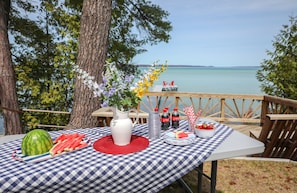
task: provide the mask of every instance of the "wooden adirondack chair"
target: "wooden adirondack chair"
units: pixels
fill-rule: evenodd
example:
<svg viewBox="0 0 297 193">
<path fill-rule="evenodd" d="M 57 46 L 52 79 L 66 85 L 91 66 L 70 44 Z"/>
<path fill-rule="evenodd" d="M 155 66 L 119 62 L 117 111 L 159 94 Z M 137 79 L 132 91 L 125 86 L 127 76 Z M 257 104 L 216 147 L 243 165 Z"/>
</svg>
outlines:
<svg viewBox="0 0 297 193">
<path fill-rule="evenodd" d="M 297 114 L 267 114 L 262 129 L 259 134 L 250 131 L 250 136 L 257 139 L 265 144 L 265 148 L 264 152 L 260 155 L 261 157 L 276 158 L 284 158 L 292 160 L 297 161 Z"/>
</svg>

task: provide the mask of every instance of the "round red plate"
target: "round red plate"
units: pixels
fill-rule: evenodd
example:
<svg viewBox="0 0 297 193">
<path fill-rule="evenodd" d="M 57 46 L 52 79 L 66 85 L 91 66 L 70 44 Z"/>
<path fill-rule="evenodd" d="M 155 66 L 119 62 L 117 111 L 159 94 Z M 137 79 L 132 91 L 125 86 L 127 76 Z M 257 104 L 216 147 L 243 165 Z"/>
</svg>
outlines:
<svg viewBox="0 0 297 193">
<path fill-rule="evenodd" d="M 119 146 L 114 144 L 113 140 L 111 135 L 109 135 L 101 138 L 94 142 L 93 147 L 95 150 L 103 153 L 110 154 L 127 154 L 137 152 L 142 150 L 148 147 L 149 143 L 149 140 L 146 138 L 141 136 L 133 135 L 132 135 L 130 144 L 123 146 Z"/>
</svg>

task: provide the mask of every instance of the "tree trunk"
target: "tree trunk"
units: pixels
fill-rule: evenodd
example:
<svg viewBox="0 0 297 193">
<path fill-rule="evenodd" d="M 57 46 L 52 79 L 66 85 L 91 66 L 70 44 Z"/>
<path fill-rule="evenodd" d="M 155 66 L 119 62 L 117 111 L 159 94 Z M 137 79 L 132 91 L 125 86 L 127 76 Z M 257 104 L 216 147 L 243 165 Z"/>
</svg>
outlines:
<svg viewBox="0 0 297 193">
<path fill-rule="evenodd" d="M 111 18 L 111 0 L 84 0 L 83 5 L 81 21 L 80 32 L 79 45 L 78 58 L 77 62 L 79 67 L 83 69 L 93 76 L 98 83 L 102 82 L 102 78 L 101 75 L 103 71 L 103 67 L 106 61 L 108 45 L 108 40 Z M 98 125 L 97 118 L 91 116 L 92 112 L 100 108 L 100 102 L 98 98 L 94 98 L 93 92 L 84 85 L 80 79 L 76 79 L 74 91 L 74 101 L 68 128 L 79 128 L 94 127 Z"/>
<path fill-rule="evenodd" d="M 16 86 L 15 75 L 12 62 L 9 43 L 8 34 L 8 22 L 10 7 L 10 0 L 0 0 L 0 102 L 2 109 L 2 114 L 4 118 L 5 135 L 18 134 L 23 133 L 23 129 L 21 124 L 20 113 L 16 92 Z"/>
</svg>

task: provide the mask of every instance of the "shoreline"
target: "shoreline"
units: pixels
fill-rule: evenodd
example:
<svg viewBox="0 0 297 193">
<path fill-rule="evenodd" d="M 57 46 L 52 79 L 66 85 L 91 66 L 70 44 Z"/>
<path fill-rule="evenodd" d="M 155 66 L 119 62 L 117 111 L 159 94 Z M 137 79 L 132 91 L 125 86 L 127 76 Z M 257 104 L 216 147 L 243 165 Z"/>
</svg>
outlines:
<svg viewBox="0 0 297 193">
<path fill-rule="evenodd" d="M 236 68 L 240 69 L 247 68 L 260 68 L 260 66 L 212 66 L 196 65 L 176 65 L 170 64 L 172 65 L 168 65 L 168 68 Z M 149 67 L 152 65 L 146 64 L 132 64 L 139 67 L 141 68 L 144 67 Z"/>
</svg>

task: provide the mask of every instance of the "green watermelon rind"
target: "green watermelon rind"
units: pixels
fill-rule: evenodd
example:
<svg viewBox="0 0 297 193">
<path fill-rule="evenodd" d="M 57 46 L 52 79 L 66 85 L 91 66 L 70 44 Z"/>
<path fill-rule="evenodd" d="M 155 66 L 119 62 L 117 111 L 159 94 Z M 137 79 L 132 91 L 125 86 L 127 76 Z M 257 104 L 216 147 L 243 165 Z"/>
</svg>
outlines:
<svg viewBox="0 0 297 193">
<path fill-rule="evenodd" d="M 22 142 L 22 154 L 31 156 L 43 154 L 47 152 L 52 148 L 53 144 L 52 138 L 51 137 L 47 131 L 40 129 L 35 129 L 26 134 Z M 38 141 L 31 139 L 38 134 Z"/>
</svg>

